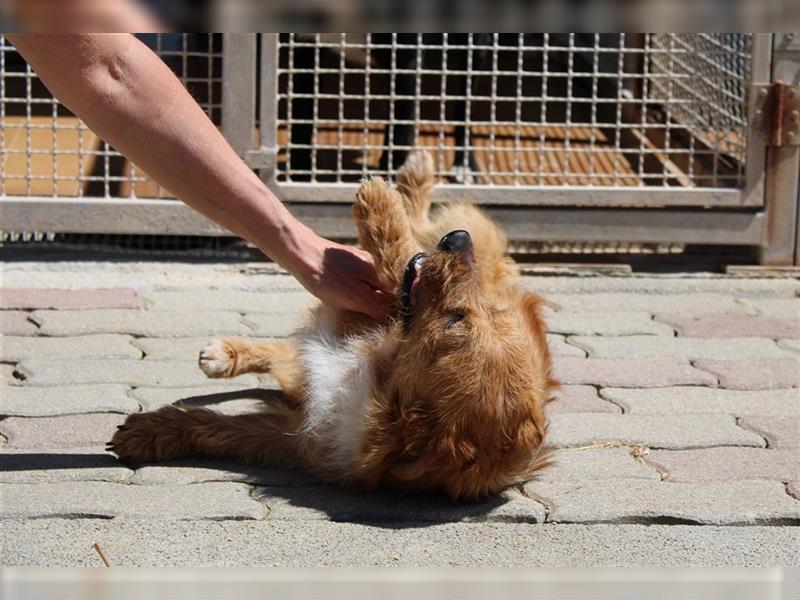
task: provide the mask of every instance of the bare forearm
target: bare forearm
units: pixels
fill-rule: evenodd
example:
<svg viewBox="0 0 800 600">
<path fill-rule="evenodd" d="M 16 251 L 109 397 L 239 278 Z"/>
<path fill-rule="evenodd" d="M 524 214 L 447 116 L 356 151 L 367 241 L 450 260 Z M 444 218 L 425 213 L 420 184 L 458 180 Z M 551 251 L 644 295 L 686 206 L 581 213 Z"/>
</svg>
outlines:
<svg viewBox="0 0 800 600">
<path fill-rule="evenodd" d="M 151 177 L 195 209 L 239 235 L 247 238 L 281 263 L 291 262 L 292 237 L 303 236 L 303 228 L 235 153 L 170 70 L 140 42 L 128 34 L 46 36 L 30 34 L 10 37 L 54 95 L 86 122 L 91 129 L 145 171 Z"/>
</svg>

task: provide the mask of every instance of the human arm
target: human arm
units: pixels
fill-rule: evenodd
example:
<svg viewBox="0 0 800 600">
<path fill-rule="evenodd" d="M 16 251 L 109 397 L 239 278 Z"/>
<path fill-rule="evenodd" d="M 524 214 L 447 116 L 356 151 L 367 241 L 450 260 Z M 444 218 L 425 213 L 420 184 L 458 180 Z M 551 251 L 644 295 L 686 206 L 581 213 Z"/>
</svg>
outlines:
<svg viewBox="0 0 800 600">
<path fill-rule="evenodd" d="M 247 239 L 293 274 L 304 287 L 327 303 L 382 319 L 385 313 L 386 297 L 378 291 L 380 287 L 371 257 L 366 252 L 326 240 L 298 221 L 239 157 L 174 75 L 154 53 L 130 34 L 68 34 L 64 35 L 10 34 L 9 38 L 53 94 L 93 130 L 160 184 L 190 206 L 231 231 Z"/>
</svg>

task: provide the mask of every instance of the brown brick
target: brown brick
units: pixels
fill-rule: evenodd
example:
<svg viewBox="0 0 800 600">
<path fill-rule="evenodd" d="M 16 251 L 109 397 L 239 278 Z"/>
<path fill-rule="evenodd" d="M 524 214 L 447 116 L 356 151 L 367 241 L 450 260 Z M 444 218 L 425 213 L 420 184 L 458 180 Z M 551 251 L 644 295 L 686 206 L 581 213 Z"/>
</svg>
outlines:
<svg viewBox="0 0 800 600">
<path fill-rule="evenodd" d="M 759 337 L 770 338 L 800 338 L 800 320 L 767 318 L 738 314 L 709 314 L 699 315 L 657 314 L 656 319 L 672 326 L 678 331 L 679 335 L 688 337 L 711 338 Z"/>
<path fill-rule="evenodd" d="M 649 360 L 637 359 L 584 359 L 568 357 L 557 357 L 554 361 L 554 376 L 563 384 L 588 384 L 612 387 L 662 387 L 676 385 L 716 385 L 717 378 L 691 366 L 688 361 L 656 359 Z"/>
<path fill-rule="evenodd" d="M 696 367 L 719 377 L 721 387 L 732 389 L 748 390 L 789 388 L 800 386 L 800 360 L 788 359 L 769 359 L 732 361 L 701 359 L 694 362 Z"/>
<path fill-rule="evenodd" d="M 0 422 L 0 433 L 8 439 L 8 446 L 16 448 L 47 448 L 101 445 L 110 440 L 117 426 L 123 423 L 127 416 L 118 414 L 97 413 L 76 415 L 34 418 L 18 417 L 10 417 Z"/>
<path fill-rule="evenodd" d="M 665 475 L 667 481 L 682 482 L 724 481 L 754 479 L 766 479 L 786 482 L 793 479 L 800 479 L 800 451 L 795 449 L 783 450 L 742 447 L 719 447 L 715 448 L 680 450 L 652 450 L 644 459 Z"/>
<path fill-rule="evenodd" d="M 10 311 L 4 310 L 0 312 L 0 334 L 6 335 L 25 336 L 36 335 L 38 328 L 36 324 L 29 319 L 29 313 L 21 311 Z"/>
<path fill-rule="evenodd" d="M 758 416 L 748 416 L 742 418 L 739 422 L 740 427 L 753 431 L 766 438 L 770 449 L 800 448 L 800 417 L 780 417 Z"/>
<path fill-rule="evenodd" d="M 70 310 L 112 308 L 144 308 L 143 298 L 139 297 L 135 290 L 126 288 L 114 288 L 112 289 L 82 289 L 76 290 L 54 289 L 4 289 L 0 301 L 0 308 L 7 309 L 11 308 L 20 309 L 55 309 Z"/>
</svg>

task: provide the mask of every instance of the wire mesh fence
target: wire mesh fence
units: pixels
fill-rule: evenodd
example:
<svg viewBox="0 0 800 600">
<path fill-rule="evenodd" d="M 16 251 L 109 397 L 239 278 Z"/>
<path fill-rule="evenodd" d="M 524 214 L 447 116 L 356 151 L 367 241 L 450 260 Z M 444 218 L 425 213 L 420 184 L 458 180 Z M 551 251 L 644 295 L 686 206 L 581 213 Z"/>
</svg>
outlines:
<svg viewBox="0 0 800 600">
<path fill-rule="evenodd" d="M 86 125 L 53 97 L 11 44 L 0 35 L 0 190 L 0 194 L 7 196 L 139 198 L 163 198 L 171 196 L 106 143 L 91 132 Z M 209 34 L 146 34 L 138 37 L 153 49 L 176 74 L 214 122 L 219 124 L 221 119 L 221 73 L 222 51 L 221 36 Z"/>
<path fill-rule="evenodd" d="M 391 175 L 413 147 L 427 147 L 434 154 L 440 179 L 453 183 L 520 186 L 661 187 L 738 189 L 744 186 L 747 141 L 746 92 L 750 74 L 752 35 L 744 34 L 283 34 L 278 43 L 278 167 L 276 178 L 279 183 L 348 183 L 370 174 Z"/>
</svg>

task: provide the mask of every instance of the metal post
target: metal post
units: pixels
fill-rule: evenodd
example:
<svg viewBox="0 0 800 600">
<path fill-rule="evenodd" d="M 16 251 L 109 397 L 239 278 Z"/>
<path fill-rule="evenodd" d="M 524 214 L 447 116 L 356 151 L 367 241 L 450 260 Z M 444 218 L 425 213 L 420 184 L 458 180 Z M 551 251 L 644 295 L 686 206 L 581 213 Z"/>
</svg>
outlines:
<svg viewBox="0 0 800 600">
<path fill-rule="evenodd" d="M 776 145 L 776 140 L 772 140 L 767 152 L 765 191 L 766 212 L 764 238 L 760 254 L 760 263 L 767 265 L 790 265 L 798 262 L 798 186 L 800 186 L 800 146 L 797 141 Z M 787 34 L 774 35 L 772 74 L 773 81 L 782 81 L 791 86 L 800 85 L 800 34 Z M 796 89 L 792 92 L 795 107 L 800 105 Z"/>
<path fill-rule="evenodd" d="M 256 34 L 223 34 L 222 106 L 222 133 L 240 156 L 253 148 L 255 125 L 256 57 Z"/>
</svg>

